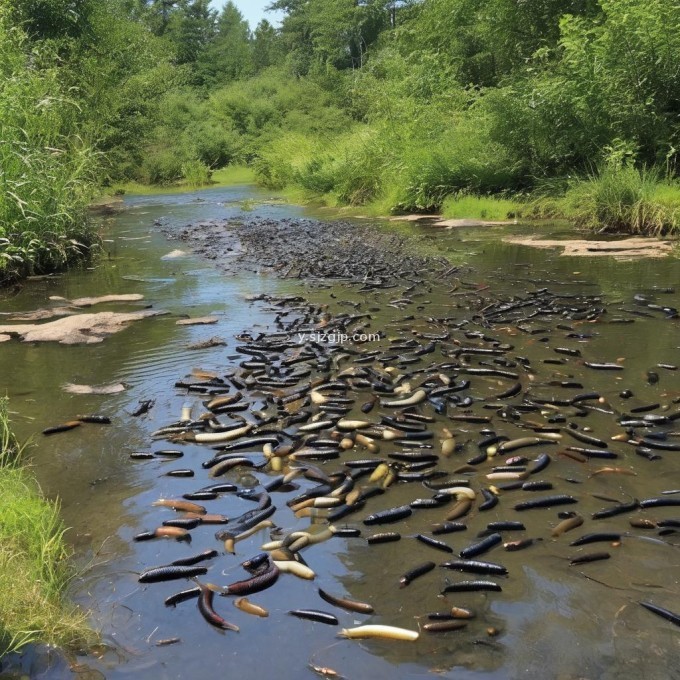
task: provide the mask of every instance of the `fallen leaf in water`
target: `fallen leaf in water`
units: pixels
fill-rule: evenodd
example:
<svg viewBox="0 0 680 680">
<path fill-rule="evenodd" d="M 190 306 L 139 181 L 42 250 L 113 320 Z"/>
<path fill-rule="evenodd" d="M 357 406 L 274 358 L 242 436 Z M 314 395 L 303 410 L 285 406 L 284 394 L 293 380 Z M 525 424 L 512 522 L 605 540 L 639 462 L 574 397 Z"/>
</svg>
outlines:
<svg viewBox="0 0 680 680">
<path fill-rule="evenodd" d="M 217 373 L 199 368 L 193 368 L 191 372 L 192 376 L 202 380 L 213 380 L 219 377 Z"/>
<path fill-rule="evenodd" d="M 179 643 L 181 642 L 181 638 L 177 637 L 171 637 L 173 638 L 162 639 L 155 642 L 156 646 L 166 646 Z"/>
</svg>

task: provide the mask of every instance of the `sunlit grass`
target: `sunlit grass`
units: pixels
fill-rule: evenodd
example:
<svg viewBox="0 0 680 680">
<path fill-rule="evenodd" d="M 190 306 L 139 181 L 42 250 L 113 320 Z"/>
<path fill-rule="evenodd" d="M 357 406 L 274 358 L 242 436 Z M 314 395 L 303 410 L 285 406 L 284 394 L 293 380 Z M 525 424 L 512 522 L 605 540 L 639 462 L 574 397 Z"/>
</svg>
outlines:
<svg viewBox="0 0 680 680">
<path fill-rule="evenodd" d="M 254 184 L 256 180 L 256 174 L 253 168 L 241 165 L 235 165 L 212 171 L 209 182 L 192 183 L 186 179 L 171 185 L 154 185 L 131 181 L 122 183 L 117 183 L 107 189 L 105 193 L 109 195 L 131 194 L 136 195 L 154 195 L 180 193 L 196 188 L 225 187 L 243 184 Z"/>
<path fill-rule="evenodd" d="M 502 196 L 482 196 L 460 193 L 447 197 L 444 201 L 442 207 L 442 213 L 445 218 L 474 219 L 494 221 L 511 219 L 520 215 L 523 207 L 522 203 L 516 199 L 509 199 Z"/>
<path fill-rule="evenodd" d="M 183 182 L 190 188 L 194 189 L 207 186 L 212 184 L 211 177 L 213 172 L 206 165 L 199 160 L 191 160 L 182 165 Z"/>
<path fill-rule="evenodd" d="M 68 561 L 69 553 L 64 537 L 64 527 L 60 519 L 58 505 L 44 499 L 29 471 L 18 464 L 20 449 L 11 431 L 7 410 L 7 399 L 0 399 L 0 442 L 2 446 L 0 476 L 0 656 L 34 642 L 41 642 L 64 646 L 83 644 L 93 640 L 95 634 L 87 627 L 85 614 L 64 600 L 64 594 L 71 575 Z"/>
<path fill-rule="evenodd" d="M 528 208 L 527 213 L 539 217 L 562 217 L 575 221 L 577 225 L 595 232 L 629 233 L 653 236 L 660 236 L 680 233 L 680 184 L 676 181 L 664 179 L 661 171 L 654 169 L 638 169 L 630 166 L 614 167 L 604 165 L 598 173 L 571 181 L 563 196 L 538 196 Z"/>
<path fill-rule="evenodd" d="M 232 165 L 213 171 L 212 176 L 212 186 L 227 186 L 243 184 L 251 184 L 255 182 L 255 172 L 253 168 L 242 165 Z"/>
</svg>

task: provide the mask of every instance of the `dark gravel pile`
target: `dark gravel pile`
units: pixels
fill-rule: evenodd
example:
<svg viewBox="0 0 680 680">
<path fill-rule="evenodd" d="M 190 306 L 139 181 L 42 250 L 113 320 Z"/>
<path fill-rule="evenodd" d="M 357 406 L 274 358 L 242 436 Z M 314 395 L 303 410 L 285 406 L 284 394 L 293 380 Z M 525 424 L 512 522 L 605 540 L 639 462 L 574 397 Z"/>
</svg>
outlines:
<svg viewBox="0 0 680 680">
<path fill-rule="evenodd" d="M 263 218 L 254 218 L 246 221 L 218 221 L 193 224 L 182 229 L 178 234 L 165 232 L 171 237 L 185 242 L 197 253 L 209 259 L 218 261 L 222 268 L 257 266 L 291 278 L 327 278 L 383 285 L 396 275 L 411 275 L 426 268 L 433 271 L 447 267 L 446 261 L 409 254 L 410 239 L 383 231 L 372 226 L 343 222 L 323 222 L 293 218 L 278 220 Z"/>
</svg>

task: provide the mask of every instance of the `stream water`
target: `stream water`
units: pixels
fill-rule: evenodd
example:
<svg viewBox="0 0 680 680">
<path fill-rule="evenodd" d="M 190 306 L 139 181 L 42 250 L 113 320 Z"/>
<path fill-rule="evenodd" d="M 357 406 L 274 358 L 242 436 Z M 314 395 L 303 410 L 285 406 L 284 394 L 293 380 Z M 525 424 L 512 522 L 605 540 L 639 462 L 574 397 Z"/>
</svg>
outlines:
<svg viewBox="0 0 680 680">
<path fill-rule="evenodd" d="M 136 581 L 142 569 L 217 546 L 212 526 L 194 530 L 191 546 L 168 540 L 133 542 L 134 535 L 160 525 L 171 511 L 151 504 L 212 482 L 199 465 L 194 480 L 164 476 L 169 469 L 192 466 L 192 446 L 182 460 L 131 460 L 130 452 L 162 448 L 149 437 L 154 430 L 178 420 L 183 405 L 190 404 L 196 417 L 202 398 L 173 387 L 195 367 L 224 374 L 240 362 L 235 335 L 272 330 L 275 314 L 265 301 L 249 301 L 252 296 L 301 294 L 319 304 L 337 305 L 353 296 L 351 287 L 277 278 L 256 267 L 237 268 L 227 276 L 209 261 L 190 254 L 164 260 L 173 249 L 189 249 L 163 235 L 190 223 L 218 219 L 333 217 L 328 214 L 268 201 L 267 195 L 248 185 L 189 193 L 125 198 L 126 211 L 102 221 L 106 255 L 91 268 L 28 282 L 0 299 L 2 313 L 50 307 L 49 296 L 74 297 L 129 293 L 144 294 L 142 303 L 105 305 L 106 310 L 129 310 L 150 305 L 169 314 L 140 321 L 99 344 L 79 346 L 11 341 L 0 344 L 0 389 L 9 396 L 13 422 L 19 438 L 34 437 L 30 452 L 40 484 L 48 497 L 59 497 L 80 572 L 72 587 L 72 598 L 91 612 L 92 624 L 102 632 L 102 646 L 69 664 L 62 656 L 33 652 L 9 660 L 3 670 L 51 680 L 61 677 L 156 680 L 232 675 L 246 679 L 316 677 L 310 665 L 329 668 L 347 678 L 430 678 L 433 674 L 460 679 L 549 678 L 645 678 L 650 680 L 680 677 L 680 638 L 677 627 L 637 606 L 643 598 L 680 613 L 680 535 L 632 532 L 626 516 L 611 519 L 596 529 L 629 532 L 620 548 L 606 546 L 614 558 L 576 568 L 568 566 L 569 542 L 546 539 L 526 551 L 495 553 L 491 557 L 522 577 L 503 581 L 503 593 L 463 593 L 457 598 L 439 596 L 445 578 L 439 570 L 399 590 L 399 575 L 423 559 L 423 546 L 412 540 L 367 547 L 365 539 L 335 539 L 311 548 L 306 556 L 317 575 L 315 584 L 284 574 L 277 586 L 251 597 L 271 612 L 266 619 L 248 616 L 220 597 L 214 603 L 225 618 L 238 624 L 241 632 L 217 631 L 201 619 L 192 601 L 168 609 L 163 598 L 185 587 L 183 580 L 145 586 Z M 440 231 L 427 226 L 376 222 L 374 227 L 418 236 L 418 248 L 428 254 L 443 255 L 464 269 L 461 278 L 508 297 L 545 286 L 561 293 L 600 296 L 608 311 L 599 323 L 577 325 L 593 339 L 569 342 L 595 363 L 622 360 L 622 372 L 587 370 L 575 360 L 549 369 L 540 378 L 578 379 L 613 404 L 624 388 L 635 393 L 628 407 L 657 403 L 678 411 L 680 372 L 658 366 L 680 364 L 679 321 L 655 312 L 641 317 L 633 297 L 638 293 L 662 306 L 680 308 L 680 259 L 617 261 L 611 258 L 562 258 L 557 253 L 502 243 L 504 229 L 523 234 L 528 227 L 474 228 Z M 423 636 L 416 642 L 339 640 L 336 628 L 289 617 L 288 610 L 302 607 L 329 610 L 316 594 L 316 587 L 372 603 L 380 615 L 374 622 L 416 628 L 418 616 L 456 604 L 476 609 L 477 615 L 465 631 Z M 592 494 L 623 500 L 654 497 L 680 486 L 680 452 L 663 450 L 661 460 L 645 461 L 627 444 L 617 446 L 624 460 L 590 462 L 587 467 L 561 459 L 555 475 L 589 484 L 578 509 L 585 516 L 608 504 Z M 500 328 L 490 331 L 515 346 L 512 352 L 538 363 L 555 354 L 540 334 Z M 236 557 L 209 572 L 210 581 L 223 584 L 244 576 L 238 563 L 257 553 L 270 536 L 262 531 L 238 544 Z M 71 431 L 45 438 L 40 431 L 85 412 L 108 415 L 112 425 L 85 424 Z M 108 396 L 67 394 L 61 389 L 65 383 L 96 384 L 123 382 L 126 391 Z M 523 515 L 528 536 L 546 536 L 546 523 L 557 519 L 555 509 Z M 435 289 L 421 309 L 458 313 L 457 299 Z M 588 417 L 599 438 L 622 432 L 612 416 L 595 412 Z M 411 502 L 417 492 L 407 483 L 391 488 L 384 508 Z M 373 323 L 387 328 L 403 319 L 405 312 L 383 304 Z M 243 502 L 226 495 L 208 511 L 238 515 Z M 426 511 L 401 531 L 404 536 L 424 531 L 436 520 Z M 589 476 L 595 468 L 610 464 L 627 466 L 637 474 Z M 179 317 L 217 316 L 214 326 L 177 326 Z M 217 335 L 227 345 L 197 350 L 188 346 Z M 347 612 L 335 612 L 346 629 L 366 618 Z M 678 518 L 680 508 L 668 507 L 644 516 Z M 147 414 L 131 416 L 142 399 L 156 402 Z M 469 536 L 450 538 L 457 551 L 474 539 Z M 508 519 L 507 509 L 489 512 L 488 521 Z M 440 562 L 451 557 L 432 550 L 428 558 Z M 290 515 L 288 528 L 309 524 Z M 175 645 L 157 646 L 158 640 L 181 638 Z M 565 234 L 565 227 L 551 225 L 550 235 Z M 469 429 L 475 442 L 480 428 Z M 487 635 L 490 626 L 501 634 Z"/>
</svg>

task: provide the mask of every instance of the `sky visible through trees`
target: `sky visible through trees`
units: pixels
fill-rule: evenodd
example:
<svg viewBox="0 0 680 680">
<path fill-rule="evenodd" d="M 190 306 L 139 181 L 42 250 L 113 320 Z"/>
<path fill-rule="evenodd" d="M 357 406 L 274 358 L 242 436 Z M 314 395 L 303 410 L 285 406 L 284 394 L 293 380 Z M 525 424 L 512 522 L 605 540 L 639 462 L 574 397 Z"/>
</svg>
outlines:
<svg viewBox="0 0 680 680">
<path fill-rule="evenodd" d="M 249 24 L 252 30 L 262 19 L 266 19 L 271 23 L 278 26 L 283 18 L 283 14 L 280 11 L 266 12 L 266 8 L 270 5 L 272 0 L 236 0 L 235 4 L 242 14 L 244 18 Z M 225 6 L 227 0 L 211 0 L 211 7 L 219 11 Z"/>
</svg>

